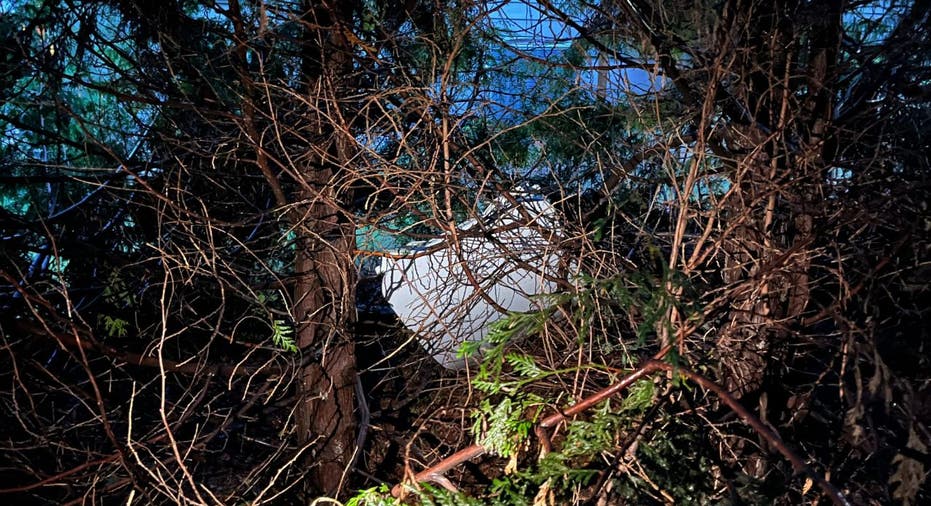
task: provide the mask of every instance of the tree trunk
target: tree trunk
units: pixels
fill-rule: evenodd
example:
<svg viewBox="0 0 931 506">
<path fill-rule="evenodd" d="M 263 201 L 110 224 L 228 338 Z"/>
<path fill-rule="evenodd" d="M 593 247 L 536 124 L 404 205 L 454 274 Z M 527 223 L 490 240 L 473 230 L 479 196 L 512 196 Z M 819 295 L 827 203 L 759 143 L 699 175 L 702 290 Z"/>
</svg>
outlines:
<svg viewBox="0 0 931 506">
<path fill-rule="evenodd" d="M 318 2 L 307 0 L 304 4 L 303 74 L 307 82 L 307 102 L 311 106 L 307 138 L 315 140 L 303 168 L 303 185 L 295 201 L 307 207 L 298 207 L 301 222 L 295 227 L 298 237 L 294 315 L 297 327 L 297 342 L 304 354 L 314 354 L 300 372 L 300 396 L 296 412 L 299 443 L 310 446 L 306 458 L 310 491 L 337 498 L 343 488 L 355 451 L 354 391 L 356 370 L 354 341 L 350 329 L 355 319 L 355 293 L 356 277 L 352 256 L 355 245 L 355 228 L 337 190 L 340 172 L 348 169 L 351 140 L 345 137 L 345 126 L 333 124 L 341 115 L 335 112 L 352 68 L 352 45 L 344 33 L 351 28 L 354 2 Z"/>
<path fill-rule="evenodd" d="M 819 201 L 826 163 L 819 155 L 826 126 L 831 120 L 832 106 L 831 98 L 841 26 L 841 1 L 831 0 L 814 8 L 791 2 L 769 4 L 771 10 L 753 13 L 761 23 L 753 26 L 762 35 L 754 39 L 760 43 L 745 75 L 749 90 L 745 101 L 755 113 L 755 124 L 769 126 L 767 133 L 753 127 L 737 136 L 745 142 L 745 152 L 752 153 L 737 162 L 735 183 L 740 187 L 739 197 L 730 200 L 729 215 L 742 223 L 725 242 L 726 257 L 724 276 L 733 293 L 729 322 L 716 346 L 722 368 L 721 376 L 727 387 L 738 396 L 761 387 L 766 372 L 764 364 L 778 364 L 780 360 L 773 360 L 776 346 L 798 329 L 810 300 L 810 274 L 815 237 L 813 209 L 823 207 Z M 791 21 L 793 12 L 806 14 L 820 20 L 811 33 L 797 33 Z M 805 75 L 805 95 L 799 100 L 799 75 Z"/>
<path fill-rule="evenodd" d="M 298 344 L 304 352 L 314 354 L 310 362 L 301 370 L 299 404 L 296 413 L 300 444 L 312 444 L 308 458 L 310 483 L 315 491 L 334 497 L 339 493 L 353 456 L 355 427 L 354 415 L 355 353 L 349 326 L 355 318 L 354 297 L 355 277 L 351 254 L 355 241 L 351 224 L 339 224 L 335 218 L 338 210 L 328 203 L 311 204 L 309 217 L 319 238 L 306 234 L 300 242 L 296 267 L 299 275 L 295 290 Z"/>
</svg>

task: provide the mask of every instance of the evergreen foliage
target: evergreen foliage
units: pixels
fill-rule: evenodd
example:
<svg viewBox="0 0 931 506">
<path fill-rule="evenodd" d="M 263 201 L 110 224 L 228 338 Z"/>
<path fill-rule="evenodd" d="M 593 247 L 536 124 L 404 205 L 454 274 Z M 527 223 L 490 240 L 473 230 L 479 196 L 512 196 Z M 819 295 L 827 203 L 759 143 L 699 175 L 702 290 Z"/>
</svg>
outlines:
<svg viewBox="0 0 931 506">
<path fill-rule="evenodd" d="M 852 504 L 925 504 L 929 499 L 929 318 L 931 154 L 931 3 L 926 0 L 464 1 L 446 0 L 253 1 L 13 0 L 0 3 L 0 500 L 13 504 L 306 504 L 344 501 L 353 506 L 401 504 L 799 504 L 840 500 L 815 477 L 825 476 Z M 363 257 L 440 236 L 454 252 L 463 239 L 494 241 L 490 227 L 456 228 L 482 216 L 484 202 L 512 198 L 528 187 L 541 192 L 558 211 L 559 272 L 537 312 L 503 314 L 483 340 L 462 346 L 470 365 L 460 373 L 439 370 L 391 319 L 356 300 Z M 450 300 L 455 291 L 440 286 L 424 300 Z M 811 469 L 806 473 L 782 457 L 793 450 Z M 478 293 L 455 310 L 489 302 Z"/>
</svg>

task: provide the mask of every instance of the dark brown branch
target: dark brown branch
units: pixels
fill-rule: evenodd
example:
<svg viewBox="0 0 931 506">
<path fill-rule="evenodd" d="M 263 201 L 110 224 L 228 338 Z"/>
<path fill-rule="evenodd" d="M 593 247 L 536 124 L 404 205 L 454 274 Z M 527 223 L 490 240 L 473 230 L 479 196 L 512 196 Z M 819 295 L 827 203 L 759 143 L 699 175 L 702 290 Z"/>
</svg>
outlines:
<svg viewBox="0 0 931 506">
<path fill-rule="evenodd" d="M 240 367 L 229 364 L 208 364 L 179 362 L 166 359 L 161 360 L 157 357 L 151 357 L 132 352 L 125 352 L 91 339 L 79 339 L 69 334 L 55 332 L 51 334 L 41 327 L 19 320 L 15 325 L 21 330 L 37 336 L 50 337 L 60 344 L 63 348 L 73 350 L 82 349 L 86 351 L 96 351 L 116 362 L 124 362 L 130 365 L 146 367 L 164 367 L 165 372 L 185 374 L 204 374 L 230 376 L 251 376 L 257 374 L 267 376 L 281 375 L 282 371 L 276 367 Z"/>
<path fill-rule="evenodd" d="M 53 484 L 93 466 L 101 465 L 111 463 L 120 459 L 120 452 L 115 452 L 107 456 L 96 460 L 89 461 L 51 476 L 49 476 L 36 482 L 11 488 L 0 489 L 0 495 L 25 492 Z"/>
<path fill-rule="evenodd" d="M 651 367 L 655 370 L 661 370 L 681 374 L 704 389 L 713 392 L 735 413 L 756 432 L 789 461 L 796 473 L 805 475 L 815 482 L 832 501 L 835 505 L 850 506 L 849 502 L 839 490 L 813 469 L 797 454 L 787 446 L 777 432 L 765 424 L 745 407 L 733 396 L 722 387 L 701 375 L 684 368 L 655 360 L 650 360 L 643 367 Z"/>
<path fill-rule="evenodd" d="M 540 422 L 540 426 L 546 428 L 551 428 L 570 417 L 580 413 L 613 396 L 628 388 L 634 383 L 660 369 L 659 365 L 664 363 L 654 360 L 650 360 L 642 366 L 612 385 L 598 392 L 561 412 L 553 414 Z"/>
<path fill-rule="evenodd" d="M 541 437 L 543 446 L 548 448 L 549 442 L 545 435 L 546 429 L 551 428 L 570 417 L 586 410 L 627 388 L 637 381 L 658 371 L 663 371 L 681 374 L 701 387 L 714 393 L 747 424 L 790 462 L 796 473 L 808 476 L 836 505 L 845 506 L 851 505 L 843 493 L 808 465 L 802 458 L 786 445 L 777 432 L 770 428 L 741 404 L 737 399 L 716 383 L 687 369 L 654 359 L 650 359 L 637 369 L 617 382 L 567 409 L 549 416 L 540 422 L 534 433 Z M 487 450 L 482 445 L 476 444 L 461 450 L 414 476 L 414 482 L 434 482 L 449 488 L 445 473 L 462 463 L 484 454 Z M 392 494 L 396 497 L 402 493 L 404 484 L 398 484 L 392 490 Z"/>
<path fill-rule="evenodd" d="M 638 380 L 657 370 L 658 361 L 649 361 L 643 366 L 637 369 L 616 383 L 598 392 L 565 410 L 545 418 L 538 426 L 543 429 L 550 428 L 570 416 L 577 414 L 610 397 L 622 391 Z M 444 486 L 449 481 L 445 478 L 444 473 L 467 461 L 482 455 L 486 452 L 486 448 L 479 444 L 475 444 L 457 452 L 431 467 L 416 474 L 413 479 L 414 483 L 429 482 L 434 482 Z M 398 484 L 392 489 L 392 493 L 396 498 L 402 493 L 404 484 Z"/>
</svg>

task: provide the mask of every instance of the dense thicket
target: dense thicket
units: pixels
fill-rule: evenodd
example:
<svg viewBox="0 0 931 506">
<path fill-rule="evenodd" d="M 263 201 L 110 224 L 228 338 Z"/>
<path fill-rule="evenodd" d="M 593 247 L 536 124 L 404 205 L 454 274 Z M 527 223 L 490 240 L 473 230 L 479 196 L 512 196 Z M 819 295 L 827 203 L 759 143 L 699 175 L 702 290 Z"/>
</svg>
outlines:
<svg viewBox="0 0 931 506">
<path fill-rule="evenodd" d="M 397 488 L 407 500 L 517 504 L 708 502 L 792 504 L 810 500 L 917 504 L 927 500 L 929 429 L 928 296 L 931 85 L 930 2 L 785 0 L 538 2 L 371 1 L 61 2 L 30 0 L 0 6 L 0 427 L 0 494 L 29 503 L 307 503 L 319 495 L 349 497 L 366 488 L 417 478 L 448 489 Z M 493 240 L 489 229 L 456 229 L 497 198 L 511 199 L 531 189 L 559 209 L 560 288 L 538 313 L 510 315 L 495 325 L 467 371 L 444 371 L 421 352 L 407 330 L 375 323 L 366 259 L 408 241 L 445 235 L 450 249 L 465 235 Z M 392 502 L 384 488 L 362 493 L 364 503 Z M 612 384 L 620 395 L 587 405 Z M 427 299 L 450 296 L 441 286 Z"/>
</svg>

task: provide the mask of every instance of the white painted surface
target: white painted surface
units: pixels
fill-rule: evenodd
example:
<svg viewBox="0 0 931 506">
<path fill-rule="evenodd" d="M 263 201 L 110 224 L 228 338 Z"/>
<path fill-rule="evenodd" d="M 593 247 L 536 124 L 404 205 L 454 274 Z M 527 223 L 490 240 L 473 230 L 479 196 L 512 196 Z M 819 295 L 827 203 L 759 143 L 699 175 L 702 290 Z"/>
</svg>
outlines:
<svg viewBox="0 0 931 506">
<path fill-rule="evenodd" d="M 423 347 L 443 366 L 452 369 L 465 367 L 465 361 L 456 357 L 460 345 L 467 341 L 480 341 L 487 335 L 490 324 L 510 312 L 523 312 L 540 309 L 540 303 L 534 296 L 552 292 L 556 287 L 552 280 L 557 273 L 558 259 L 554 245 L 560 234 L 556 212 L 547 201 L 538 196 L 514 195 L 517 206 L 500 197 L 484 212 L 481 220 L 487 233 L 477 237 L 461 237 L 456 245 L 448 237 L 410 245 L 404 250 L 396 252 L 405 258 L 384 258 L 380 269 L 384 274 L 382 289 L 403 324 L 416 333 Z M 482 229 L 475 220 L 459 226 L 465 235 Z"/>
</svg>

